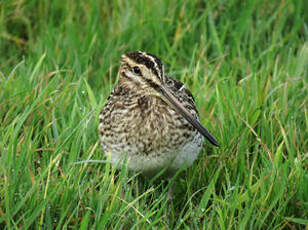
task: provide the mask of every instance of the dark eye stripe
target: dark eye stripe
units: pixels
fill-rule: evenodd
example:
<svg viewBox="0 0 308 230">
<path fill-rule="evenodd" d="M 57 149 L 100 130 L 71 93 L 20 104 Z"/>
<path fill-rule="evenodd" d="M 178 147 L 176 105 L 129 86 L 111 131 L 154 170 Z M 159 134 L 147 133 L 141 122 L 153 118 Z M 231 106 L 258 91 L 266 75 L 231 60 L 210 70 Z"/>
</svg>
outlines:
<svg viewBox="0 0 308 230">
<path fill-rule="evenodd" d="M 150 68 L 152 72 L 157 76 L 161 78 L 162 74 L 162 64 L 160 60 L 160 59 L 155 56 L 150 54 L 144 53 L 138 51 L 136 52 L 127 53 L 126 56 L 135 61 L 136 63 L 145 65 L 149 70 Z M 153 61 L 154 59 L 155 63 Z M 158 69 L 157 67 L 158 65 Z"/>
<path fill-rule="evenodd" d="M 160 89 L 159 85 L 154 82 L 153 81 L 149 79 L 145 79 L 146 82 L 153 88 L 154 88 L 154 89 L 159 91 Z"/>
</svg>

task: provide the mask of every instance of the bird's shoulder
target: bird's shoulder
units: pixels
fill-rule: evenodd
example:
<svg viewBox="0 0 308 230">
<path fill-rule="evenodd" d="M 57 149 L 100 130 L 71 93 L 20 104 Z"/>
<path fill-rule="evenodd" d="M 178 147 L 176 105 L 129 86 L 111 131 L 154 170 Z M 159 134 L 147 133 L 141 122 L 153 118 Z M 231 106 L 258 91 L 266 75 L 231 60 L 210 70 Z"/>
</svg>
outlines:
<svg viewBox="0 0 308 230">
<path fill-rule="evenodd" d="M 191 106 L 195 109 L 195 100 L 191 92 L 181 81 L 171 77 L 166 77 L 166 83 L 168 87 L 178 99 L 181 102 L 185 105 L 185 104 L 189 104 Z"/>
</svg>

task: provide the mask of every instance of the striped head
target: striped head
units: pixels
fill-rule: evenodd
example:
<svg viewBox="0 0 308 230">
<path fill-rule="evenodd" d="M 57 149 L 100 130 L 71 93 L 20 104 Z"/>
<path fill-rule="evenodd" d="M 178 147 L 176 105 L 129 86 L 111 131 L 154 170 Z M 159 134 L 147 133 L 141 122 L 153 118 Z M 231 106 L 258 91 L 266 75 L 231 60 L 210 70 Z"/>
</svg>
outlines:
<svg viewBox="0 0 308 230">
<path fill-rule="evenodd" d="M 126 80 L 128 80 L 138 86 L 142 86 L 144 88 L 152 88 L 157 89 L 160 85 L 164 83 L 165 81 L 164 67 L 160 59 L 154 55 L 147 53 L 139 51 L 135 51 L 122 55 L 122 58 L 120 70 L 120 76 Z"/>
</svg>

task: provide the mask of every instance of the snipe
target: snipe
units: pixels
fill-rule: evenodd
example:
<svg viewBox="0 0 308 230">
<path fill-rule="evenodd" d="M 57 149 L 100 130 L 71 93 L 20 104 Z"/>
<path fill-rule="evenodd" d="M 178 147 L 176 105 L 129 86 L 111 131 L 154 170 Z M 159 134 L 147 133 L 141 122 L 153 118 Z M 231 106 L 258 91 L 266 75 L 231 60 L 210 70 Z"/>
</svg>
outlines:
<svg viewBox="0 0 308 230">
<path fill-rule="evenodd" d="M 164 67 L 160 59 L 154 55 L 144 52 L 136 51 L 123 55 L 119 72 L 120 76 L 118 83 L 111 93 L 106 103 L 101 112 L 99 119 L 99 129 L 101 145 L 107 157 L 110 153 L 110 158 L 113 164 L 120 167 L 127 159 L 127 166 L 129 170 L 137 171 L 149 176 L 153 176 L 161 170 L 166 169 L 165 175 L 171 176 L 180 168 L 190 166 L 197 157 L 201 149 L 203 140 L 203 136 L 213 145 L 218 146 L 218 142 L 200 123 L 193 96 L 183 83 L 175 79 L 166 76 L 164 72 Z"/>
</svg>

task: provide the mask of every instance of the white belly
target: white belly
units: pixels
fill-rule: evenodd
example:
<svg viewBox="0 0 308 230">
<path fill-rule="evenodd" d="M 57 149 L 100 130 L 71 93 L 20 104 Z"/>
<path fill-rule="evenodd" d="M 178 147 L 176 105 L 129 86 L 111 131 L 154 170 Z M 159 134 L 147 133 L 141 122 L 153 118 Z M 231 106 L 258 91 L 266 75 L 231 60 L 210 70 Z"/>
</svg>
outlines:
<svg viewBox="0 0 308 230">
<path fill-rule="evenodd" d="M 166 169 L 166 175 L 172 176 L 179 168 L 186 168 L 192 165 L 201 150 L 202 146 L 203 138 L 198 132 L 197 135 L 189 142 L 185 143 L 182 147 L 177 149 L 172 152 L 161 153 L 148 155 L 142 154 L 125 154 L 123 150 L 123 152 L 109 152 L 109 155 L 106 151 L 107 158 L 108 156 L 114 166 L 121 168 L 127 159 L 127 168 L 132 171 L 141 172 L 141 173 L 149 176 L 153 176 L 161 171 L 161 170 Z"/>
</svg>

